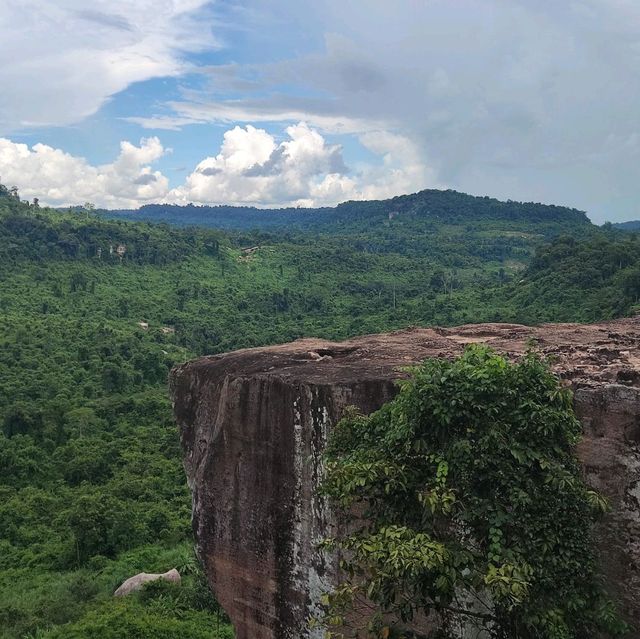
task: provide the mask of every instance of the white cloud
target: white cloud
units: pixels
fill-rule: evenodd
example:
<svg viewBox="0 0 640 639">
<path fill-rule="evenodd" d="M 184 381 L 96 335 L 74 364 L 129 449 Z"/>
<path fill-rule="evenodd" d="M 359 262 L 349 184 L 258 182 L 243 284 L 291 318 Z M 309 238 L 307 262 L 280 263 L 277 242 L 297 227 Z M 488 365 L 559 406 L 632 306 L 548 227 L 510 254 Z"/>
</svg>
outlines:
<svg viewBox="0 0 640 639">
<path fill-rule="evenodd" d="M 202 160 L 181 186 L 171 191 L 167 199 L 181 203 L 194 202 L 207 203 L 284 206 L 288 205 L 309 206 L 331 205 L 350 199 L 388 197 L 434 185 L 430 171 L 420 162 L 414 149 L 408 140 L 386 132 L 367 133 L 366 142 L 374 152 L 383 156 L 381 165 L 368 164 L 351 171 L 344 165 L 341 146 L 329 144 L 318 131 L 301 122 L 286 128 L 287 139 L 277 143 L 274 137 L 266 131 L 249 125 L 244 128 L 238 126 L 226 132 L 220 154 Z"/>
<path fill-rule="evenodd" d="M 638 217 L 640 145 L 640 3 L 633 0 L 473 0 L 385 1 L 381 0 L 249 1 L 175 0 L 6 0 L 0 3 L 0 81 L 4 89 L 0 98 L 0 136 L 33 126 L 62 126 L 79 122 L 132 83 L 166 76 L 181 77 L 181 93 L 163 96 L 152 88 L 125 119 L 150 130 L 178 130 L 184 125 L 215 122 L 233 125 L 306 122 L 322 135 L 353 135 L 384 160 L 369 166 L 353 166 L 350 172 L 328 165 L 339 157 L 314 148 L 309 134 L 302 137 L 319 170 L 311 176 L 285 162 L 285 146 L 276 139 L 265 169 L 278 166 L 283 175 L 260 175 L 256 149 L 232 150 L 235 163 L 252 156 L 255 175 L 234 174 L 232 163 L 211 158 L 219 175 L 194 176 L 171 196 L 207 198 L 232 195 L 238 203 L 265 196 L 264 204 L 293 201 L 322 202 L 345 197 L 378 196 L 440 183 L 469 192 L 574 205 L 588 210 L 594 219 Z M 226 36 L 224 64 L 212 64 L 213 56 L 192 58 L 209 64 L 198 68 L 187 61 L 192 53 L 221 49 L 211 30 Z M 150 186 L 152 179 L 138 176 L 139 186 Z"/>
<path fill-rule="evenodd" d="M 56 206 L 74 205 L 89 201 L 106 208 L 135 208 L 146 203 L 157 202 L 252 205 L 261 206 L 317 206 L 334 205 L 345 200 L 383 198 L 438 185 L 432 172 L 421 161 L 415 147 L 406 138 L 384 131 L 370 132 L 362 136 L 362 143 L 380 158 L 378 162 L 357 165 L 352 170 L 345 166 L 341 146 L 328 143 L 318 131 L 301 122 L 285 128 L 286 139 L 279 141 L 267 131 L 248 125 L 244 128 L 237 126 L 226 132 L 218 154 L 202 160 L 180 186 L 169 190 L 168 179 L 151 165 L 168 152 L 157 137 L 143 138 L 138 147 L 127 141 L 121 141 L 119 156 L 111 163 L 94 167 L 84 159 L 43 144 L 27 145 L 0 138 L 0 175 L 4 184 L 19 186 L 22 199 L 37 197 L 45 204 Z"/>
<path fill-rule="evenodd" d="M 360 199 L 383 199 L 392 197 L 396 195 L 410 193 L 423 188 L 446 188 L 446 185 L 441 182 L 431 165 L 427 163 L 425 150 L 403 135 L 382 130 L 377 130 L 364 133 L 358 137 L 362 145 L 377 155 L 381 156 L 383 161 L 381 166 L 369 166 L 364 168 L 362 181 L 363 185 L 360 191 Z"/>
<path fill-rule="evenodd" d="M 640 3 L 629 0 L 576 0 L 568 3 L 545 0 L 432 0 L 428 2 L 363 0 L 318 0 L 313 3 L 284 0 L 276 6 L 265 0 L 251 0 L 252 16 L 248 29 L 260 35 L 260 50 L 243 52 L 248 63 L 208 67 L 209 86 L 166 104 L 172 112 L 153 118 L 138 117 L 137 122 L 147 127 L 174 126 L 179 122 L 289 122 L 303 120 L 325 132 L 361 135 L 391 130 L 412 141 L 420 165 L 430 165 L 441 182 L 469 192 L 574 205 L 589 210 L 595 219 L 636 215 L 640 190 L 636 167 L 640 159 L 640 146 L 627 143 L 640 134 Z M 281 48 L 284 33 L 294 39 L 289 58 Z M 302 33 L 309 45 L 305 48 L 296 34 Z M 261 23 L 272 25 L 266 34 Z M 270 46 L 279 53 L 269 57 Z"/>
<path fill-rule="evenodd" d="M 184 52 L 215 49 L 218 45 L 211 33 L 210 22 L 198 18 L 209 2 L 204 0 L 94 0 L 89 4 L 84 0 L 62 0 L 55 2 L 44 0 L 10 0 L 0 3 L 0 83 L 4 88 L 0 104 L 0 132 L 5 133 L 27 127 L 72 124 L 96 112 L 108 98 L 135 82 L 157 77 L 176 76 L 188 69 L 183 57 Z"/>
<path fill-rule="evenodd" d="M 171 101 L 165 105 L 181 115 L 135 116 L 128 116 L 125 120 L 151 130 L 179 130 L 186 125 L 216 122 L 229 124 L 240 123 L 264 123 L 305 121 L 326 133 L 337 134 L 356 134 L 368 131 L 382 129 L 392 124 L 388 119 L 358 118 L 338 114 L 334 115 L 318 112 L 303 105 L 296 107 L 295 100 L 291 100 L 291 104 L 272 102 L 253 102 L 247 99 L 228 103 L 220 102 L 187 102 Z"/>
<path fill-rule="evenodd" d="M 43 144 L 37 144 L 30 148 L 25 144 L 15 143 L 5 138 L 0 138 L 0 175 L 4 184 L 19 185 L 22 199 L 40 198 L 43 203 L 55 206 L 76 205 L 89 200 L 99 206 L 112 207 L 134 207 L 163 198 L 169 190 L 167 178 L 158 171 L 153 171 L 150 165 L 166 152 L 158 138 L 153 137 L 141 140 L 139 147 L 126 141 L 122 142 L 119 156 L 113 163 L 99 166 L 92 166 L 83 159 Z"/>
<path fill-rule="evenodd" d="M 135 208 L 146 203 L 159 202 L 250 205 L 265 206 L 330 206 L 346 200 L 385 198 L 429 187 L 439 186 L 432 171 L 423 163 L 416 147 L 407 138 L 385 131 L 368 132 L 361 137 L 362 144 L 377 156 L 377 160 L 348 168 L 345 164 L 341 146 L 329 143 L 318 131 L 303 122 L 286 127 L 284 139 L 280 141 L 266 130 L 249 125 L 228 130 L 217 155 L 204 158 L 180 186 L 170 190 L 167 177 L 151 166 L 168 152 L 157 137 L 143 138 L 138 146 L 126 141 L 120 142 L 120 155 L 111 163 L 94 167 L 84 159 L 43 144 L 27 145 L 0 138 L 0 175 L 4 184 L 18 186 L 23 199 L 39 198 L 43 204 L 62 206 L 78 204 L 89 201 L 106 208 Z"/>
</svg>

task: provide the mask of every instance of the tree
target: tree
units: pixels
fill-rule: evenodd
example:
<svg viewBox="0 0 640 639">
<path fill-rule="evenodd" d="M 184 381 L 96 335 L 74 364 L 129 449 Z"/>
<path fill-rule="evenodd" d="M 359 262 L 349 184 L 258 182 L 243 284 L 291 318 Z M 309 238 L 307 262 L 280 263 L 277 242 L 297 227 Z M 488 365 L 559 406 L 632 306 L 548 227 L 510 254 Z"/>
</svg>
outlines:
<svg viewBox="0 0 640 639">
<path fill-rule="evenodd" d="M 368 623 L 372 637 L 390 637 L 386 620 L 406 622 L 419 612 L 438 615 L 446 637 L 463 636 L 459 623 L 500 639 L 565 639 L 623 633 L 624 626 L 599 584 L 591 527 L 605 507 L 604 499 L 584 485 L 572 450 L 580 436 L 580 425 L 572 411 L 571 396 L 540 357 L 530 353 L 513 365 L 485 347 L 473 346 L 454 362 L 436 358 L 413 370 L 411 378 L 400 383 L 399 396 L 369 417 L 349 413 L 333 431 L 327 451 L 327 475 L 324 490 L 349 520 L 349 531 L 325 542 L 328 548 L 341 553 L 345 579 L 327 598 L 327 622 L 338 625 L 357 600 L 367 597 L 376 608 Z"/>
<path fill-rule="evenodd" d="M 3 433 L 9 438 L 21 434 L 29 434 L 36 438 L 41 434 L 42 426 L 42 417 L 41 413 L 22 403 L 17 403 L 10 407 L 5 413 L 3 423 Z"/>
<path fill-rule="evenodd" d="M 640 268 L 636 267 L 635 268 L 629 269 L 625 272 L 622 278 L 622 287 L 625 294 L 636 303 L 640 297 Z"/>
<path fill-rule="evenodd" d="M 145 541 L 145 531 L 143 525 L 136 518 L 129 505 L 107 493 L 100 490 L 93 492 L 87 492 L 76 498 L 68 513 L 69 528 L 73 534 L 78 565 L 82 564 L 95 555 L 100 555 L 112 557 L 123 550 L 133 547 Z"/>
<path fill-rule="evenodd" d="M 80 272 L 75 272 L 70 276 L 69 281 L 70 288 L 71 292 L 86 291 L 88 283 L 87 276 Z"/>
</svg>

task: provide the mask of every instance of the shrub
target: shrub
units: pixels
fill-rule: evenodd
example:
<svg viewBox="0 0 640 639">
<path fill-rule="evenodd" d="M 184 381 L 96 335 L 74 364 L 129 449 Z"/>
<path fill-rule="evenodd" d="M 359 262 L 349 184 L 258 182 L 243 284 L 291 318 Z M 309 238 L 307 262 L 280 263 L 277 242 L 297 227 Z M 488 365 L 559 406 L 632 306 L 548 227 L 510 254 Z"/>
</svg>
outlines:
<svg viewBox="0 0 640 639">
<path fill-rule="evenodd" d="M 450 636 L 457 636 L 451 621 L 456 614 L 492 637 L 564 639 L 622 633 L 625 628 L 599 584 L 591 527 L 606 506 L 603 499 L 584 485 L 573 450 L 582 432 L 572 409 L 571 394 L 550 371 L 546 362 L 531 352 L 514 365 L 485 347 L 471 346 L 457 360 L 431 359 L 412 371 L 396 398 L 368 417 L 351 412 L 338 424 L 329 441 L 325 491 L 345 513 L 359 512 L 364 516 L 350 523 L 350 533 L 326 542 L 327 547 L 342 552 L 346 579 L 327 599 L 327 621 L 339 624 L 357 597 L 367 596 L 377 607 L 370 621 L 370 630 L 389 633 L 382 621 L 384 613 L 398 621 L 410 620 L 416 612 L 439 613 Z"/>
</svg>

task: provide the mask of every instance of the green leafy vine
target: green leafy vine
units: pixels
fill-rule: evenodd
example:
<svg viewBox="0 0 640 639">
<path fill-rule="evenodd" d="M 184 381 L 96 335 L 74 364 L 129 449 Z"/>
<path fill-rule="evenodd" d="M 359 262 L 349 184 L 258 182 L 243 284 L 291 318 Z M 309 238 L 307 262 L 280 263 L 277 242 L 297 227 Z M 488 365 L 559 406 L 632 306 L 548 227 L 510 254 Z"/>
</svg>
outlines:
<svg viewBox="0 0 640 639">
<path fill-rule="evenodd" d="M 531 351 L 514 364 L 486 347 L 471 346 L 456 360 L 431 359 L 411 371 L 409 379 L 402 381 L 396 398 L 368 417 L 350 411 L 333 431 L 326 453 L 327 473 L 324 489 L 341 515 L 343 533 L 325 541 L 325 547 L 339 554 L 344 581 L 326 597 L 328 636 L 340 636 L 347 617 L 368 601 L 366 632 L 372 637 L 411 636 L 402 632 L 419 613 L 437 621 L 439 636 L 460 637 L 471 629 L 499 639 L 570 639 L 623 634 L 626 629 L 600 582 L 593 538 L 593 525 L 606 509 L 606 501 L 584 484 L 574 452 L 582 430 L 573 412 L 571 393 L 550 370 L 547 362 Z"/>
</svg>

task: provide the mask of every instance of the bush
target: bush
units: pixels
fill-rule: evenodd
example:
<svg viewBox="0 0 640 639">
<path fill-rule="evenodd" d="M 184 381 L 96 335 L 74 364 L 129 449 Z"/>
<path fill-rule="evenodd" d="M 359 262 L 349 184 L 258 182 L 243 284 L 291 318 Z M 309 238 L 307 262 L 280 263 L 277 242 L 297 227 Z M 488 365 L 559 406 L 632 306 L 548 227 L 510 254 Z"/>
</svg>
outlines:
<svg viewBox="0 0 640 639">
<path fill-rule="evenodd" d="M 537 355 L 530 353 L 514 365 L 485 347 L 472 346 L 457 360 L 429 359 L 401 383 L 398 397 L 367 418 L 352 412 L 334 430 L 327 453 L 328 474 L 324 489 L 348 514 L 354 506 L 364 516 L 351 524 L 356 530 L 326 543 L 329 548 L 346 552 L 343 566 L 349 578 L 328 597 L 328 621 L 339 623 L 357 596 L 366 596 L 398 621 L 410 620 L 416 612 L 439 612 L 451 637 L 460 635 L 445 621 L 461 614 L 475 629 L 484 629 L 490 637 L 565 639 L 623 633 L 625 628 L 600 585 L 592 534 L 593 524 L 605 507 L 604 500 L 584 485 L 573 450 L 580 437 L 580 425 L 573 413 L 571 395 Z M 382 615 L 373 615 L 370 627 L 381 626 Z"/>
<path fill-rule="evenodd" d="M 160 613 L 156 610 L 147 610 L 134 600 L 125 600 L 116 603 L 111 602 L 89 612 L 77 622 L 63 626 L 42 634 L 43 639 L 174 639 L 233 639 L 233 633 L 229 627 L 222 627 L 220 633 L 217 632 L 214 618 L 203 619 L 196 614 L 185 612 L 179 619 L 167 613 Z"/>
</svg>

